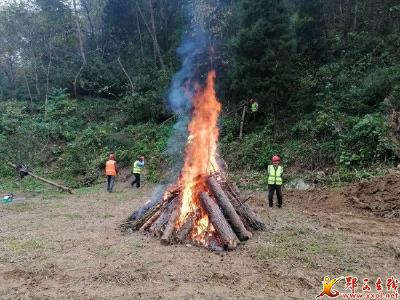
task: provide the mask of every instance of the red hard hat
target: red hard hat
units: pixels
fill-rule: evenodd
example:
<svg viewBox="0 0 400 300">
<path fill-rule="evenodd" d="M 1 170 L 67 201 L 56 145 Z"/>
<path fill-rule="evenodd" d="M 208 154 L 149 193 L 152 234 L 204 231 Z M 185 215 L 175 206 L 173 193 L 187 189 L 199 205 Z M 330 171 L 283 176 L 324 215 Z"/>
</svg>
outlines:
<svg viewBox="0 0 400 300">
<path fill-rule="evenodd" d="M 278 155 L 274 155 L 272 158 L 273 163 L 274 162 L 277 162 L 281 160 L 281 159 Z"/>
</svg>

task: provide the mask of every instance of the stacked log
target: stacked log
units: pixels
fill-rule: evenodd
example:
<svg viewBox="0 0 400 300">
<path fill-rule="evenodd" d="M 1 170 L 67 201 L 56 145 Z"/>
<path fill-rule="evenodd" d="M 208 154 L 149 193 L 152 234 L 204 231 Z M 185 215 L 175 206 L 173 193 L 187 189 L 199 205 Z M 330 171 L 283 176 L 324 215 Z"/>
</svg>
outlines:
<svg viewBox="0 0 400 300">
<path fill-rule="evenodd" d="M 147 204 L 143 207 L 135 211 L 120 227 L 124 230 L 138 230 L 141 232 L 147 232 L 161 239 L 161 243 L 166 245 L 174 243 L 188 243 L 193 242 L 191 238 L 196 222 L 200 217 L 200 210 L 206 213 L 212 226 L 213 230 L 209 237 L 213 242 L 208 245 L 209 249 L 214 250 L 222 247 L 224 250 L 234 250 L 240 242 L 246 241 L 252 237 L 252 230 L 265 230 L 266 226 L 251 209 L 249 206 L 240 199 L 240 192 L 238 188 L 222 177 L 219 174 L 210 176 L 205 181 L 208 191 L 203 191 L 198 194 L 199 201 L 201 206 L 196 212 L 193 212 L 186 216 L 183 224 L 177 224 L 180 215 L 181 201 L 181 186 L 171 189 L 156 201 Z"/>
</svg>

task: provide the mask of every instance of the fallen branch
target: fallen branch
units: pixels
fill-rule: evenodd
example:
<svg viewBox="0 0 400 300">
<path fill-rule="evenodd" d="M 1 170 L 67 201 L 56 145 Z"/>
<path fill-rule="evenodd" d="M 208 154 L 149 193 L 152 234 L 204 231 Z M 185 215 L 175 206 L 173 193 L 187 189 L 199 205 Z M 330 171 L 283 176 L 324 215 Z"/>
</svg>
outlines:
<svg viewBox="0 0 400 300">
<path fill-rule="evenodd" d="M 26 171 L 28 175 L 32 176 L 32 177 L 48 184 L 56 187 L 65 192 L 68 192 L 69 194 L 73 194 L 73 191 L 69 188 L 61 185 L 54 182 L 41 177 L 36 175 L 29 171 Z M 17 170 L 17 165 L 14 164 L 10 162 L 7 162 L 7 165 Z"/>
</svg>

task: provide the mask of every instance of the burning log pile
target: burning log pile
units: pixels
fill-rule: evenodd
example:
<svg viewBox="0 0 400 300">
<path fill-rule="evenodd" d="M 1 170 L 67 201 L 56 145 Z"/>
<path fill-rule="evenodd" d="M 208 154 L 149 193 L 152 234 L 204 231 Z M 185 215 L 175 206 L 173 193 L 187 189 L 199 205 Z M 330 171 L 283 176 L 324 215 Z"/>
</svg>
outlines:
<svg viewBox="0 0 400 300">
<path fill-rule="evenodd" d="M 241 198 L 239 189 L 227 180 L 225 169 L 226 164 L 217 156 L 218 134 L 217 122 L 221 108 L 215 94 L 214 88 L 215 72 L 210 72 L 204 89 L 197 88 L 191 98 L 194 108 L 191 121 L 188 126 L 189 138 L 185 150 L 185 160 L 177 184 L 169 188 L 159 199 L 149 202 L 143 207 L 135 211 L 120 227 L 124 230 L 138 230 L 142 232 L 148 232 L 161 239 L 162 244 L 183 243 L 191 243 L 204 246 L 212 250 L 232 250 L 242 241 L 246 241 L 252 237 L 252 230 L 266 230 L 265 225 Z"/>
<path fill-rule="evenodd" d="M 241 241 L 245 241 L 251 238 L 253 230 L 265 230 L 266 226 L 250 208 L 247 204 L 241 201 L 237 187 L 226 180 L 221 179 L 220 173 L 216 173 L 205 178 L 206 186 L 206 191 L 200 192 L 199 196 L 201 207 L 192 213 L 189 213 L 183 223 L 177 225 L 180 213 L 182 186 L 172 188 L 168 191 L 159 199 L 146 207 L 141 208 L 133 213 L 121 226 L 123 230 L 138 230 L 141 232 L 148 232 L 161 239 L 161 243 L 168 245 L 174 243 L 192 243 L 205 246 L 212 250 L 233 250 Z M 202 217 L 202 211 L 206 214 Z"/>
</svg>

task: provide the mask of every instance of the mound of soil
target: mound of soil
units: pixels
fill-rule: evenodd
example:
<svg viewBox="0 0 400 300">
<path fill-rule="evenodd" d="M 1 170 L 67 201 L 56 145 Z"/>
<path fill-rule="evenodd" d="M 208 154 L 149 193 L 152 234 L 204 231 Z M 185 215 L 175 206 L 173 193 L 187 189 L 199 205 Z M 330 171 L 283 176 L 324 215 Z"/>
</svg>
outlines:
<svg viewBox="0 0 400 300">
<path fill-rule="evenodd" d="M 396 218 L 400 218 L 400 171 L 392 171 L 387 175 L 379 177 L 375 177 L 367 181 L 358 183 L 356 185 L 350 186 L 348 190 L 344 192 L 348 201 L 354 207 L 368 211 L 374 215 L 382 217 Z"/>
</svg>

